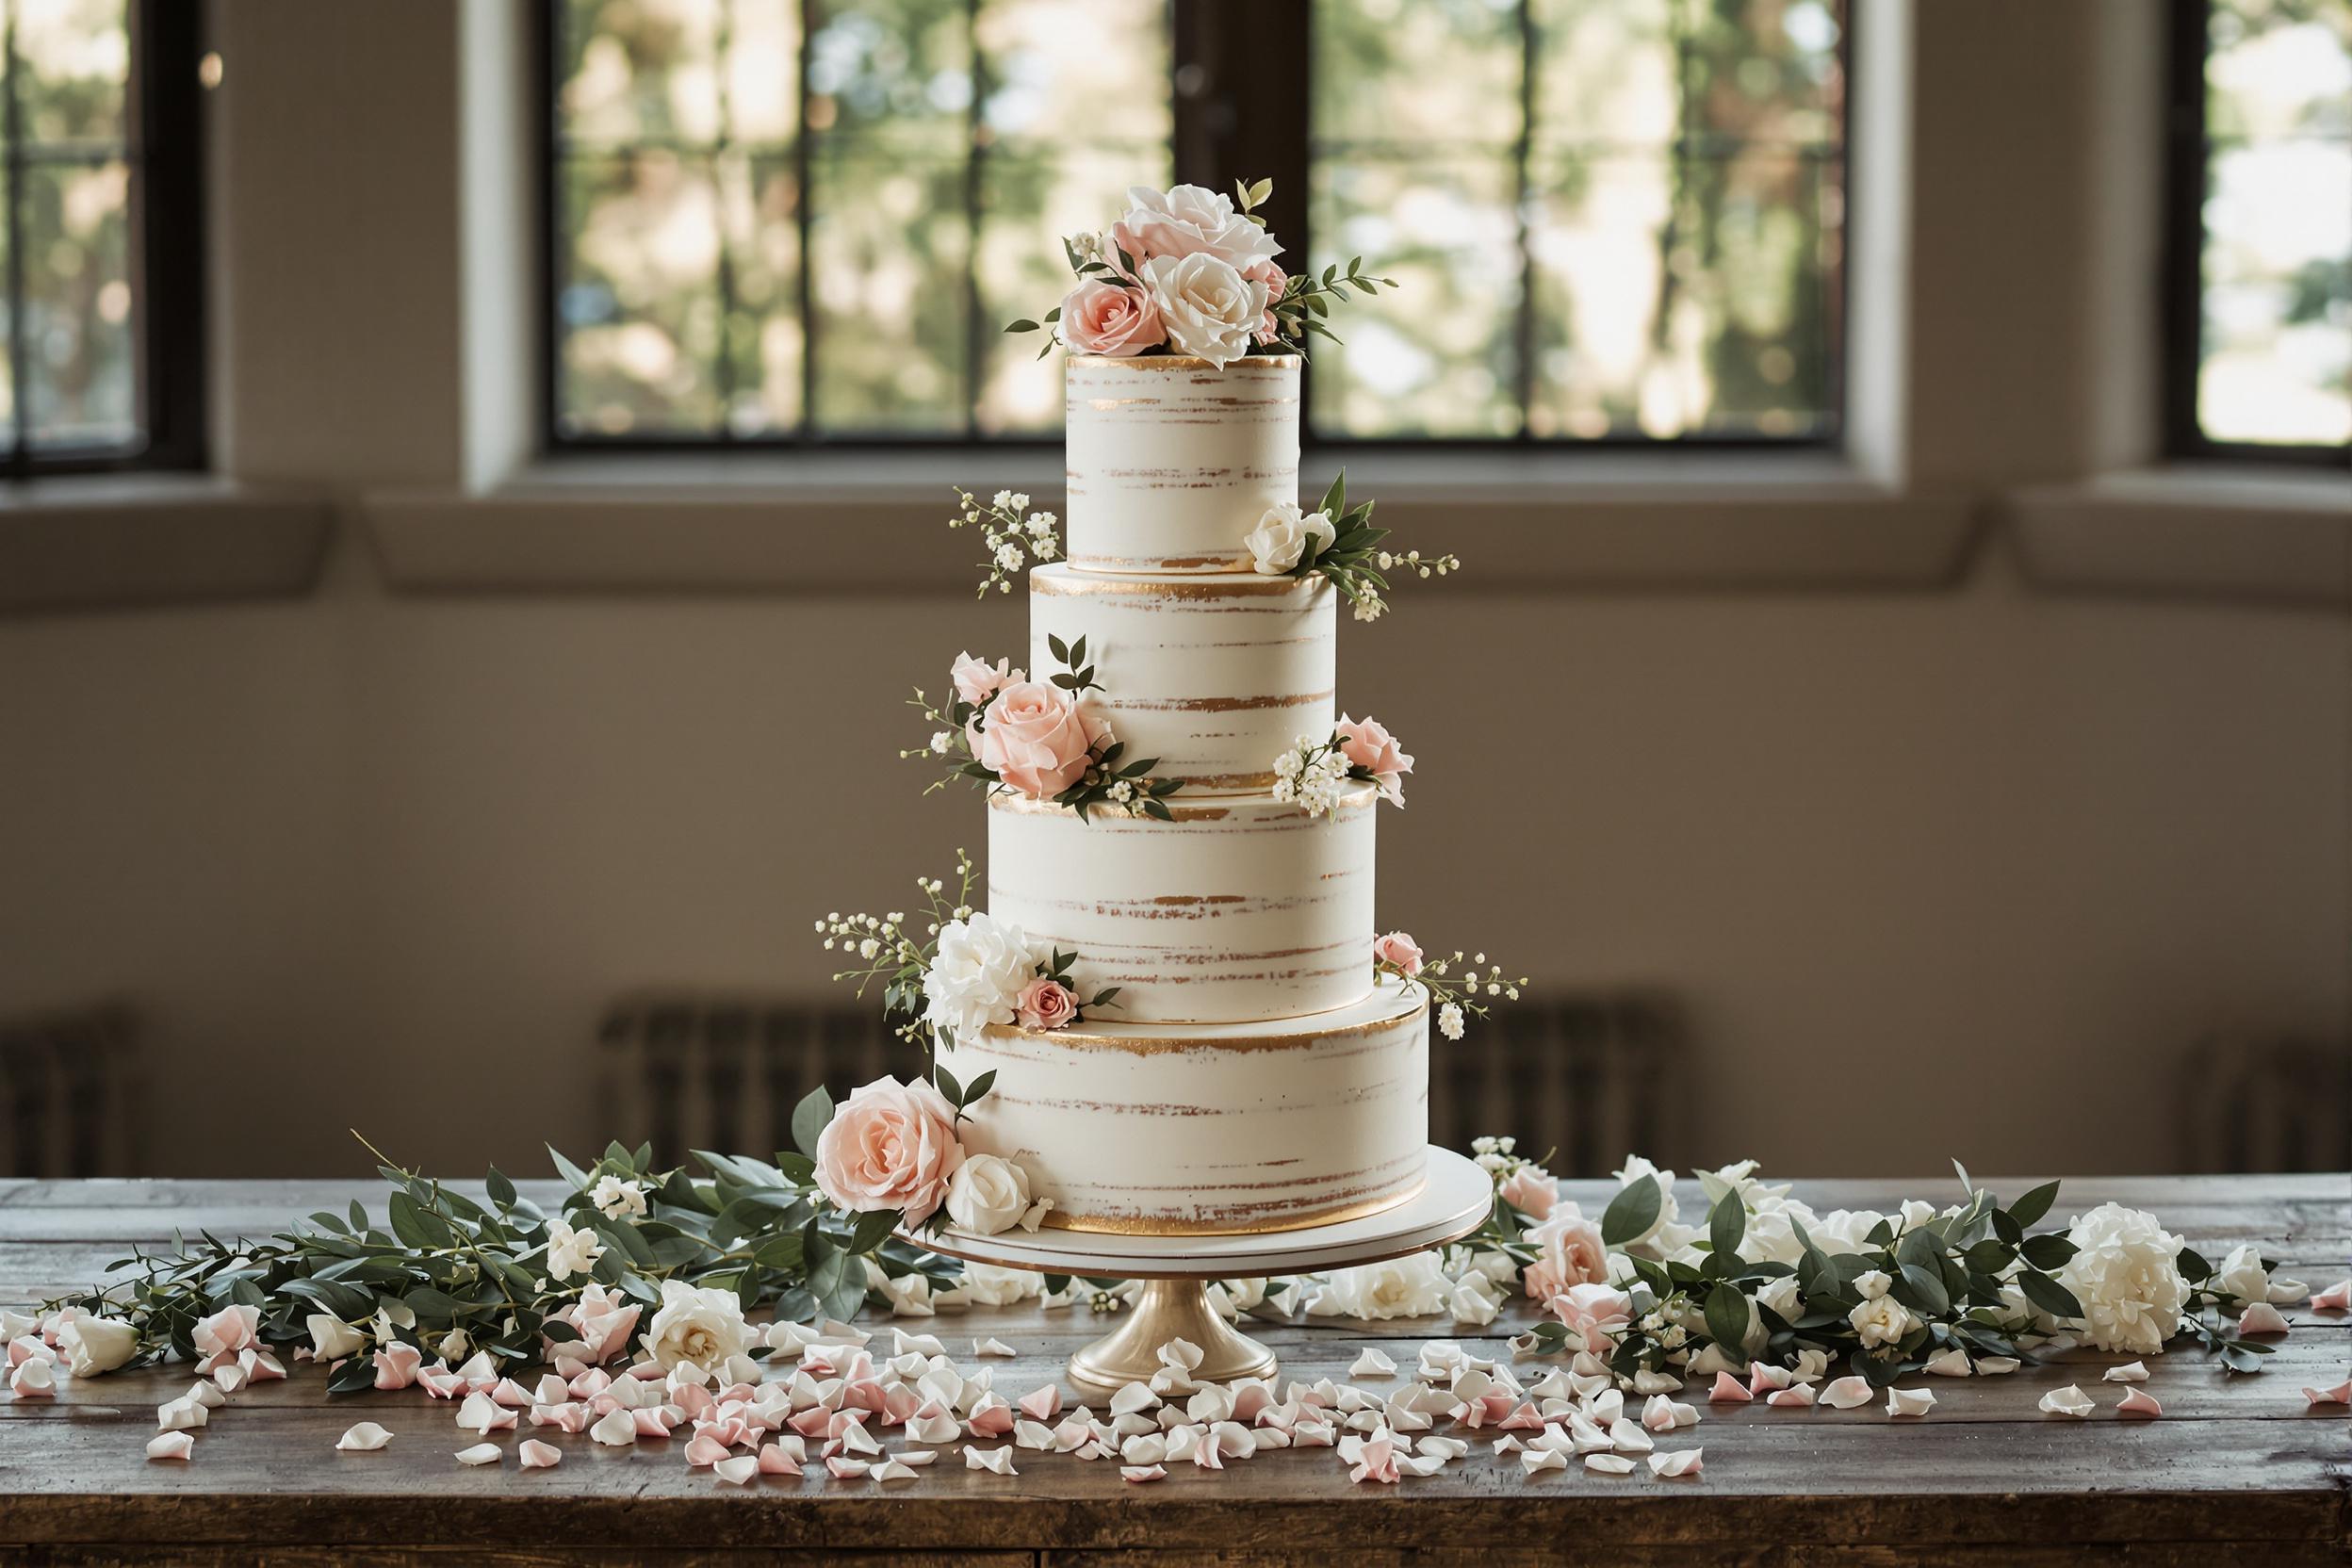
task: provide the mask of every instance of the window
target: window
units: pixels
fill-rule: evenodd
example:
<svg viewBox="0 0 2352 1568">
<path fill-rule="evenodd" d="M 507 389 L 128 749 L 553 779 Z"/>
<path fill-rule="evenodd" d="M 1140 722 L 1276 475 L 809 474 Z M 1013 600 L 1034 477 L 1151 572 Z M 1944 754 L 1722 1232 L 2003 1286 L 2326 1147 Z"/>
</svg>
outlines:
<svg viewBox="0 0 2352 1568">
<path fill-rule="evenodd" d="M 2352 451 L 2352 0 L 2177 0 L 2172 91 L 2173 172 L 2168 436 L 2176 453 L 2344 462 Z"/>
<path fill-rule="evenodd" d="M 0 378 L 0 432 L 11 477 L 139 466 L 196 466 L 203 459 L 202 253 L 199 235 L 196 8 L 169 0 L 0 0 L 0 288 L 4 288 L 6 375 Z"/>
<path fill-rule="evenodd" d="M 1309 374 L 1310 428 L 1322 440 L 1828 442 L 1841 413 L 1846 49 L 1843 0 L 1289 0 L 1262 8 L 1172 0 L 549 0 L 547 431 L 558 448 L 1051 437 L 1061 424 L 1058 366 L 998 329 L 1067 286 L 1057 236 L 1102 225 L 1126 185 L 1274 176 L 1273 226 L 1315 267 L 1360 253 L 1407 286 L 1394 306 L 1351 312 Z"/>
</svg>

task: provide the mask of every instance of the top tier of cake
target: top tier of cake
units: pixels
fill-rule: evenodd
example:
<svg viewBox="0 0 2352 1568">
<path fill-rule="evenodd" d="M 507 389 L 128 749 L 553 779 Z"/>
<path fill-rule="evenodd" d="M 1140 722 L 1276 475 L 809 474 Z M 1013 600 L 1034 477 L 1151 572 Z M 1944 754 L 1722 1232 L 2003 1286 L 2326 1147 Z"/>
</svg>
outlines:
<svg viewBox="0 0 2352 1568">
<path fill-rule="evenodd" d="M 1067 561 L 1079 570 L 1114 573 L 1234 573 L 1251 569 L 1245 538 L 1266 510 L 1278 502 L 1298 500 L 1300 359 L 1295 355 L 1251 356 L 1217 368 L 1203 360 L 1180 356 L 1117 358 L 1079 355 L 1070 359 L 1066 372 Z"/>
</svg>

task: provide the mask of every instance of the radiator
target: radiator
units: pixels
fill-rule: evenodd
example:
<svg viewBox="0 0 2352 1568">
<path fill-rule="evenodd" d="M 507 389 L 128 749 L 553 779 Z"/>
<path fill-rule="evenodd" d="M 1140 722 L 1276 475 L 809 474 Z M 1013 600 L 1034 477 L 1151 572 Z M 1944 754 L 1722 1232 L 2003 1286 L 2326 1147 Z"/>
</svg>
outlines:
<svg viewBox="0 0 2352 1568">
<path fill-rule="evenodd" d="M 790 1147 L 791 1110 L 809 1089 L 823 1083 L 839 1094 L 885 1073 L 905 1079 L 920 1070 L 921 1054 L 884 1025 L 878 1005 L 832 1006 L 795 1002 L 641 994 L 623 999 L 608 1009 L 599 1032 L 601 1125 L 627 1144 L 649 1140 L 661 1165 L 677 1164 L 691 1148 L 763 1152 Z M 1669 1096 L 1666 1074 L 1682 1061 L 1681 1032 L 1674 1010 L 1657 995 L 1625 992 L 1506 1005 L 1457 1045 L 1431 1033 L 1431 1136 L 1458 1150 L 1478 1135 L 1512 1135 L 1530 1157 L 1553 1151 L 1552 1169 L 1567 1176 L 1602 1175 L 1635 1149 L 1670 1162 L 1678 1153 L 1679 1104 Z"/>
<path fill-rule="evenodd" d="M 0 1019 L 0 1170 L 21 1179 L 141 1175 L 140 1106 L 132 1014 L 118 1005 L 102 1005 L 50 1014 Z"/>
</svg>

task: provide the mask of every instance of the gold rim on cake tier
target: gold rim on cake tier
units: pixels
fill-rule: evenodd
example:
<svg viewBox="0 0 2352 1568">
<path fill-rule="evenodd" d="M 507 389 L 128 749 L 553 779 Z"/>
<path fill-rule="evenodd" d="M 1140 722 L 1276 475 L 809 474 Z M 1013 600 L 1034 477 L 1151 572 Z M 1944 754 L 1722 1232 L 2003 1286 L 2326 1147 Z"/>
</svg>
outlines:
<svg viewBox="0 0 2352 1568">
<path fill-rule="evenodd" d="M 1342 1223 L 1377 1215 L 1413 1200 L 1427 1188 L 1426 1173 L 1407 1189 L 1392 1196 L 1310 1211 L 1285 1217 L 1279 1223 L 1255 1224 L 1082 1216 L 1050 1210 L 1042 1222 L 1046 1227 L 1077 1233 L 1154 1236 L 1268 1234 Z"/>
</svg>

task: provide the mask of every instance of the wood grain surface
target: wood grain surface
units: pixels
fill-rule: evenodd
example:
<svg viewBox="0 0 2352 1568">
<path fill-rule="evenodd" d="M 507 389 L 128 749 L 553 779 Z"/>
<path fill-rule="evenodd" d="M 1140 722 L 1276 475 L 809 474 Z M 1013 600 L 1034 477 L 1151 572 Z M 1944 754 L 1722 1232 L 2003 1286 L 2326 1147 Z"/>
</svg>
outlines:
<svg viewBox="0 0 2352 1568">
<path fill-rule="evenodd" d="M 0 1402 L 0 1564 L 45 1563 L 724 1563 L 787 1555 L 850 1564 L 1045 1563 L 1122 1568 L 1336 1561 L 1495 1568 L 1534 1561 L 1878 1564 L 1901 1561 L 2041 1565 L 2115 1555 L 2141 1563 L 2351 1562 L 2352 1420 L 2307 1408 L 2299 1389 L 2352 1375 L 2352 1319 L 2295 1308 L 2293 1331 L 2260 1376 L 2232 1376 L 2191 1349 L 2151 1363 L 2162 1419 L 2119 1419 L 2101 1370 L 2126 1358 L 2073 1351 L 2001 1379 L 1929 1379 L 1939 1404 L 1925 1420 L 1889 1421 L 1879 1404 L 1854 1412 L 1703 1406 L 1703 1422 L 1670 1445 L 1706 1447 L 1704 1476 L 1682 1481 L 1557 1471 L 1528 1479 L 1477 1433 L 1469 1458 L 1396 1487 L 1356 1487 L 1330 1449 L 1274 1452 L 1213 1474 L 1183 1466 L 1148 1487 L 1124 1484 L 1115 1464 L 1020 1450 L 1016 1478 L 965 1470 L 954 1446 L 909 1485 L 764 1477 L 739 1490 L 684 1463 L 680 1440 L 612 1449 L 548 1431 L 498 1434 L 502 1448 L 534 1434 L 566 1450 L 554 1470 L 458 1466 L 453 1409 L 409 1392 L 329 1398 L 313 1368 L 231 1396 L 183 1464 L 145 1461 L 155 1404 L 187 1389 L 185 1365 L 61 1382 L 56 1401 Z M 24 1303 L 88 1282 L 130 1241 L 166 1241 L 174 1227 L 254 1235 L 380 1189 L 374 1183 L 0 1183 L 0 1302 Z M 2343 1278 L 2352 1254 L 2352 1177 L 2091 1179 L 2068 1184 L 2057 1217 L 2109 1199 L 2150 1209 L 2209 1256 L 2248 1241 L 2314 1285 Z M 906 1326 L 937 1334 L 966 1364 L 979 1336 L 1011 1343 L 1020 1358 L 984 1363 L 1009 1396 L 1058 1379 L 1067 1354 L 1110 1326 L 1086 1311 L 1029 1305 L 953 1312 Z M 1404 1364 L 1419 1341 L 1451 1337 L 1496 1357 L 1528 1318 L 1518 1311 L 1478 1331 L 1434 1319 L 1364 1324 L 1311 1319 L 1251 1326 L 1283 1359 L 1283 1376 L 1341 1379 L 1364 1341 L 1382 1341 Z M 1798 1194 L 1818 1207 L 1892 1207 L 1921 1183 L 1800 1182 Z M 2038 1414 L 2041 1395 L 2070 1382 L 2091 1390 L 2100 1408 L 2082 1422 Z M 335 1437 L 363 1418 L 398 1434 L 383 1452 L 338 1455 Z M 1596 1211 L 1606 1190 L 1571 1184 L 1568 1193 Z M 2019 1192 L 2036 1177 L 1987 1184 Z"/>
</svg>

